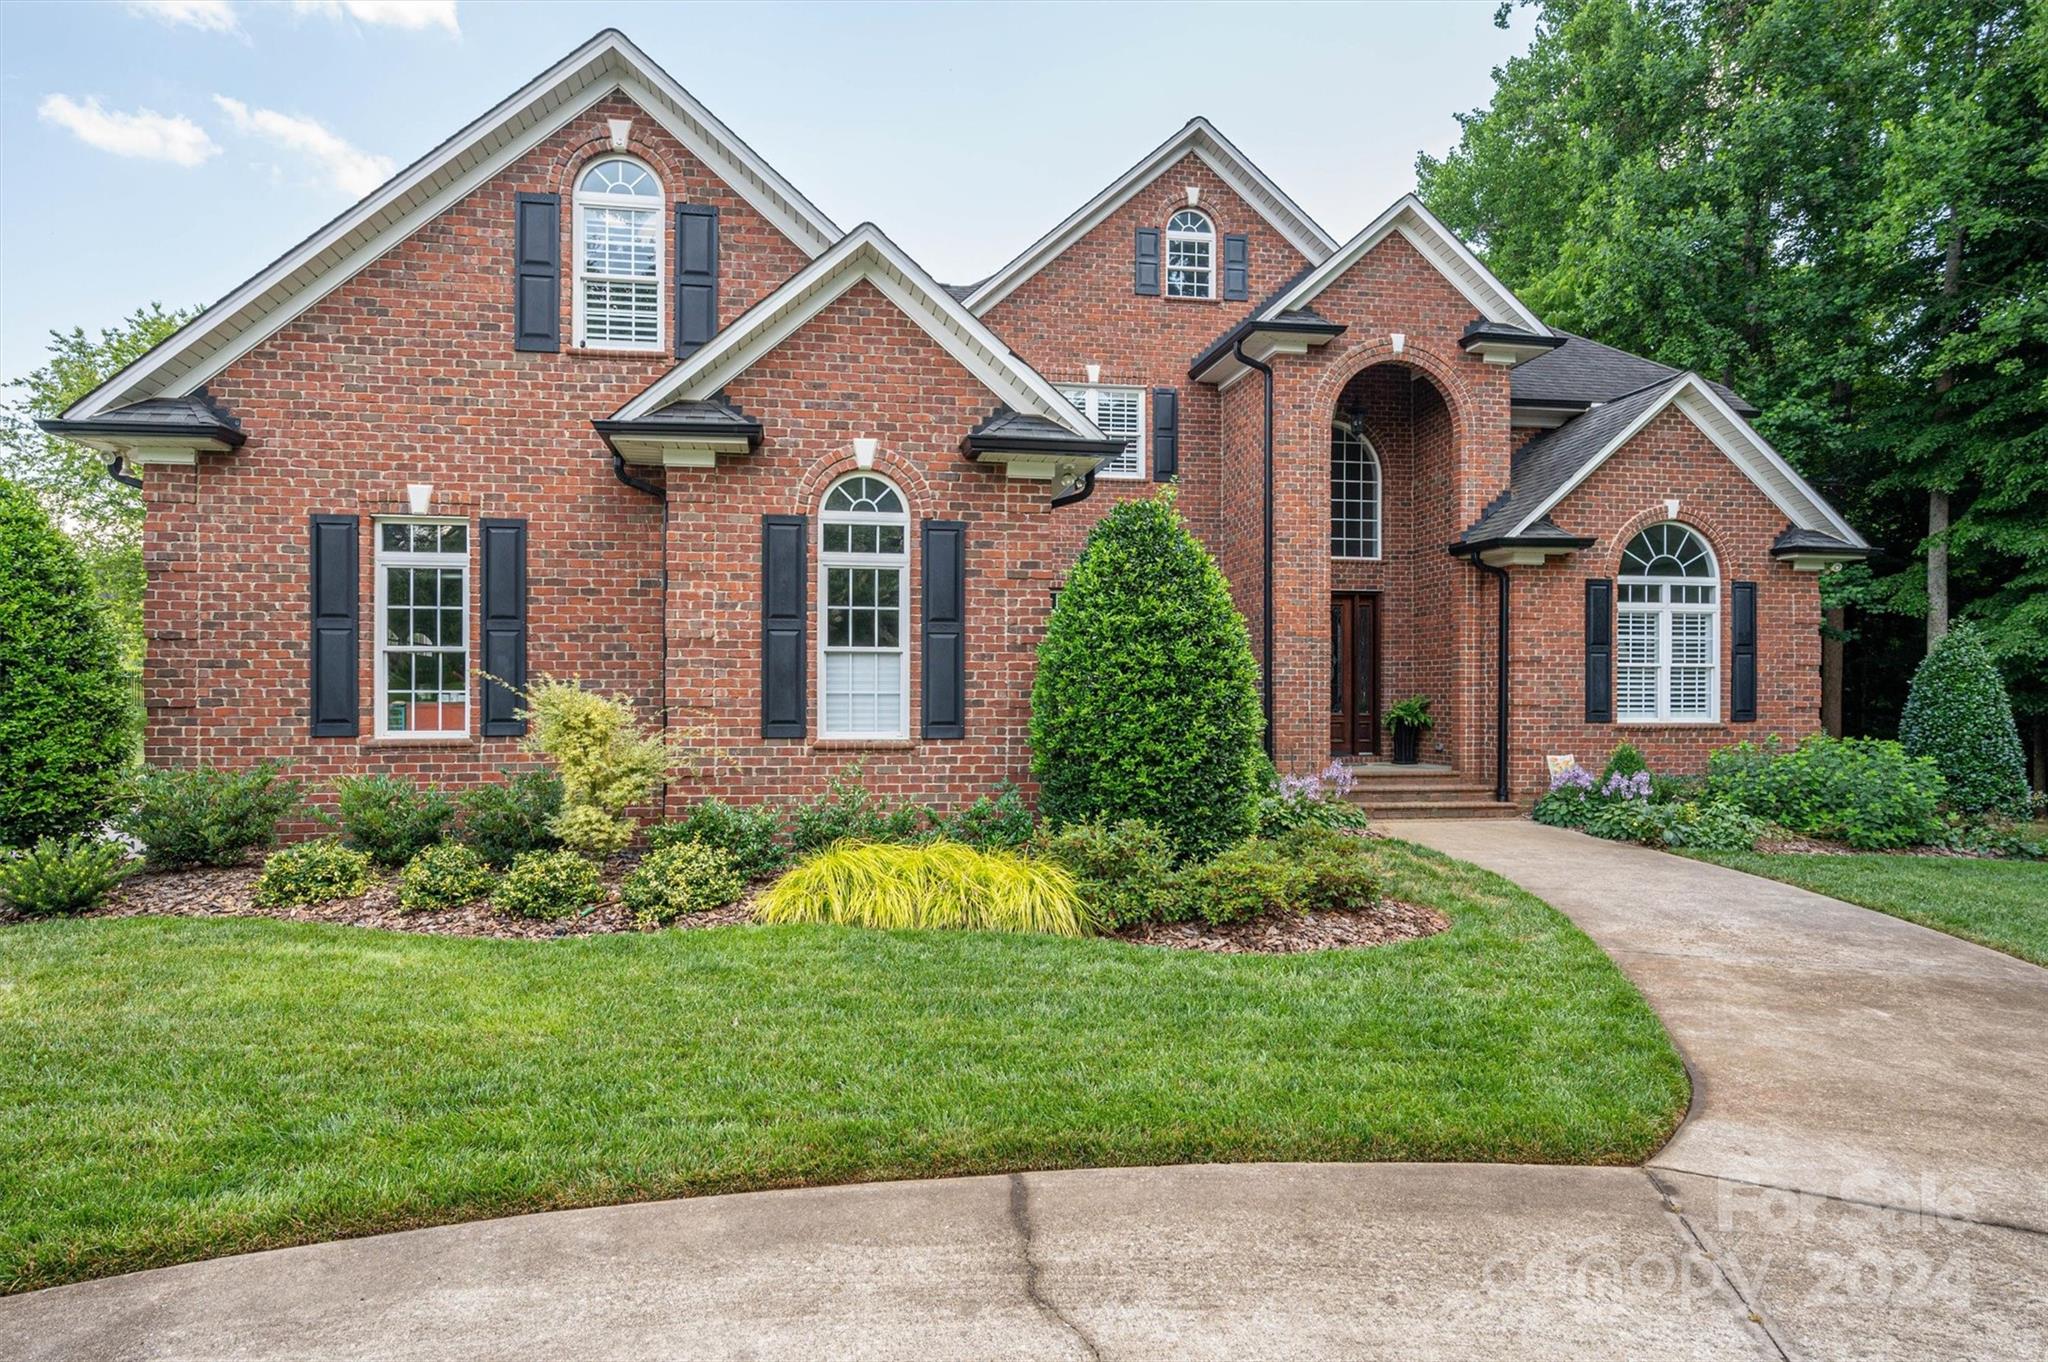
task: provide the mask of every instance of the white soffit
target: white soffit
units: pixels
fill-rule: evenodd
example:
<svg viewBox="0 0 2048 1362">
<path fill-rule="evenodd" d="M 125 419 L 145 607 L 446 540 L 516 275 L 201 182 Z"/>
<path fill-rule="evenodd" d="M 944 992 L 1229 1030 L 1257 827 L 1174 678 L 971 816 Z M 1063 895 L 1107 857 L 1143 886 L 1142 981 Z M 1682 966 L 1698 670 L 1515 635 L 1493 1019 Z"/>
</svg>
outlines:
<svg viewBox="0 0 2048 1362">
<path fill-rule="evenodd" d="M 873 224 L 863 224 L 617 411 L 613 420 L 643 419 L 672 402 L 709 399 L 862 280 L 870 282 L 1011 409 L 1049 418 L 1081 438 L 1101 440 L 1101 432 Z"/>
<path fill-rule="evenodd" d="M 1101 223 L 1186 155 L 1193 152 L 1309 261 L 1320 262 L 1337 249 L 1337 243 L 1287 195 L 1204 118 L 1195 118 L 1052 230 L 974 288 L 966 303 L 977 317 L 985 313 Z"/>
<path fill-rule="evenodd" d="M 607 28 L 322 228 L 66 410 L 65 419 L 83 419 L 148 397 L 185 395 L 192 392 L 537 144 L 616 91 L 629 97 L 813 258 L 842 236 L 834 223 L 620 32 Z"/>
</svg>

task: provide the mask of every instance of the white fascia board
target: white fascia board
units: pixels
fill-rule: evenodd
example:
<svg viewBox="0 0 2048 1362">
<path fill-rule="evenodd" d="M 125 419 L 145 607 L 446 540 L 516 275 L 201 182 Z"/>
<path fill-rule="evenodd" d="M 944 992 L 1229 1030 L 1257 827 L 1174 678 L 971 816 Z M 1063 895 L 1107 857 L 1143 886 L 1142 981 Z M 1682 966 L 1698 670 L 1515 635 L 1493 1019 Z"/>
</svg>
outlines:
<svg viewBox="0 0 2048 1362">
<path fill-rule="evenodd" d="M 1388 236 L 1397 231 L 1491 322 L 1521 326 L 1543 337 L 1554 333 L 1486 268 L 1463 242 L 1428 211 L 1412 193 L 1396 201 L 1376 219 L 1264 310 L 1264 318 L 1305 307 Z"/>
<path fill-rule="evenodd" d="M 1681 374 L 1641 413 L 1586 462 L 1555 493 L 1531 510 L 1509 533 L 1510 537 L 1523 533 L 1560 503 L 1664 410 L 1675 405 L 1796 527 L 1834 533 L 1853 546 L 1868 547 L 1864 540 L 1695 372 Z"/>
<path fill-rule="evenodd" d="M 1196 117 L 1084 205 L 979 285 L 966 301 L 968 309 L 980 317 L 1096 227 L 1183 156 L 1193 152 L 1309 260 L 1321 261 L 1337 248 L 1336 242 L 1206 120 Z"/>
<path fill-rule="evenodd" d="M 1081 438 L 1104 439 L 1099 430 L 872 224 L 863 224 L 685 360 L 620 408 L 613 419 L 633 421 L 676 401 L 701 400 L 712 396 L 864 279 L 871 283 L 958 362 L 1013 409 L 1050 418 Z"/>
<path fill-rule="evenodd" d="M 249 279 L 170 337 L 102 383 L 65 412 L 66 419 L 85 419 L 131 401 L 194 391 L 547 137 L 617 90 L 631 94 L 658 121 L 814 257 L 840 235 L 838 229 L 621 34 L 606 29 Z M 495 150 L 463 167 L 482 146 L 509 135 Z"/>
</svg>

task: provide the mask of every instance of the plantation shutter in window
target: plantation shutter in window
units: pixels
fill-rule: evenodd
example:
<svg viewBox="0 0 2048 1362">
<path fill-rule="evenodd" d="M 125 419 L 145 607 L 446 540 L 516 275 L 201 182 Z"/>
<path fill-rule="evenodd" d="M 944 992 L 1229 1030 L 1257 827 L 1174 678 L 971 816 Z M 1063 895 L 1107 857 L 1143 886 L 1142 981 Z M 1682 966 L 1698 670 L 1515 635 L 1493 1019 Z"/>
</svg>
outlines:
<svg viewBox="0 0 2048 1362">
<path fill-rule="evenodd" d="M 480 521 L 482 578 L 481 590 L 483 651 L 482 735 L 487 736 L 516 736 L 525 734 L 526 722 L 518 716 L 520 699 L 517 693 L 526 687 L 527 641 L 527 582 L 526 561 L 527 523 L 523 520 L 487 519 Z"/>
<path fill-rule="evenodd" d="M 523 193 L 517 196 L 515 214 L 515 293 L 514 342 L 516 351 L 559 351 L 560 295 L 560 195 Z"/>
<path fill-rule="evenodd" d="M 1154 388 L 1152 396 L 1153 407 L 1152 440 L 1153 469 L 1155 481 L 1166 481 L 1177 475 L 1178 443 L 1178 390 L 1173 388 Z"/>
<path fill-rule="evenodd" d="M 806 732 L 806 624 L 808 520 L 805 516 L 769 515 L 762 518 L 762 737 L 767 738 L 802 738 Z"/>
<path fill-rule="evenodd" d="M 353 737 L 358 735 L 358 668 L 359 594 L 358 517 L 313 514 L 310 524 L 310 593 L 311 603 L 310 698 L 311 734 L 315 737 Z"/>
<path fill-rule="evenodd" d="M 677 292 L 676 307 L 676 356 L 687 357 L 714 336 L 718 328 L 718 210 L 715 205 L 681 204 L 676 209 Z"/>
<path fill-rule="evenodd" d="M 1248 237 L 1242 234 L 1226 234 L 1223 238 L 1223 298 L 1227 300 L 1242 300 L 1248 298 Z"/>
<path fill-rule="evenodd" d="M 1731 583 L 1731 670 L 1730 721 L 1735 722 L 1754 722 L 1757 717 L 1757 629 L 1756 606 L 1757 588 L 1754 582 L 1736 581 Z"/>
<path fill-rule="evenodd" d="M 1138 295 L 1154 296 L 1160 294 L 1160 231 L 1156 228 L 1137 228 L 1135 236 L 1135 265 L 1134 292 Z"/>
<path fill-rule="evenodd" d="M 923 565 L 923 712 L 922 735 L 928 739 L 958 739 L 964 737 L 964 668 L 965 522 L 945 520 L 924 521 L 922 539 Z"/>
<path fill-rule="evenodd" d="M 1585 584 L 1585 721 L 1591 723 L 1610 723 L 1614 716 L 1613 681 L 1613 582 L 1608 579 L 1588 579 Z"/>
</svg>

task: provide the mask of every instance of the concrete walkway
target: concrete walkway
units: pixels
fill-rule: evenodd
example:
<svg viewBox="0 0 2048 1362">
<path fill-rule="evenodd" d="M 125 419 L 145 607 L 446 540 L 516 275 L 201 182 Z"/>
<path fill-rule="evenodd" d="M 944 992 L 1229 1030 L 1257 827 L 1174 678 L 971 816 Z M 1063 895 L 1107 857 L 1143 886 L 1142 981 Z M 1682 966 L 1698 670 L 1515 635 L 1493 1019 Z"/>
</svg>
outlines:
<svg viewBox="0 0 2048 1362">
<path fill-rule="evenodd" d="M 1230 1358 L 2037 1358 L 2048 1353 L 2048 971 L 1789 886 L 1520 822 L 1390 824 L 1387 830 L 1508 874 L 1568 913 L 1615 957 L 1661 1013 L 1695 1073 L 1695 1105 L 1685 1128 L 1644 1170 L 1441 1165 L 1266 1165 L 1068 1172 L 755 1194 L 521 1217 L 206 1262 L 0 1300 L 0 1358 Z"/>
</svg>

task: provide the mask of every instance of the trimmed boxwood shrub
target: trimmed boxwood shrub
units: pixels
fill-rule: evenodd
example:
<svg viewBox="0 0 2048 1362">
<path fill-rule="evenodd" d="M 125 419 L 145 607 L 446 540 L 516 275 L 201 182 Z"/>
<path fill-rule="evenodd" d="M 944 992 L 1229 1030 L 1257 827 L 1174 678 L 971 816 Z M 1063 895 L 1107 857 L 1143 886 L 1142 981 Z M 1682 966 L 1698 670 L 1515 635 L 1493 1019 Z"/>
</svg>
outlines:
<svg viewBox="0 0 2048 1362">
<path fill-rule="evenodd" d="M 112 808 L 131 750 L 133 724 L 129 682 L 120 665 L 117 639 L 106 621 L 89 574 L 74 547 L 54 526 L 30 492 L 11 480 L 0 478 L 0 846 L 24 846 L 46 835 L 61 838 L 93 828 Z"/>
<path fill-rule="evenodd" d="M 1231 925 L 1269 916 L 1300 913 L 1305 910 L 1298 897 L 1299 877 L 1276 842 L 1245 838 L 1204 863 L 1184 867 L 1174 879 L 1167 918 L 1179 921 L 1197 919 L 1211 925 Z"/>
<path fill-rule="evenodd" d="M 285 848 L 268 857 L 254 888 L 254 902 L 261 907 L 288 907 L 356 897 L 368 891 L 375 879 L 369 854 L 347 847 L 332 839 L 320 839 Z"/>
<path fill-rule="evenodd" d="M 1900 723 L 1900 744 L 1909 755 L 1931 759 L 1946 780 L 1948 804 L 1961 812 L 2024 816 L 2030 803 L 2024 760 L 2007 689 L 1978 631 L 1966 620 L 1954 626 L 1917 667 Z"/>
<path fill-rule="evenodd" d="M 699 842 L 685 840 L 651 852 L 621 883 L 621 899 L 642 925 L 664 924 L 686 914 L 712 910 L 737 901 L 745 892 L 746 882 L 728 851 Z"/>
<path fill-rule="evenodd" d="M 332 821 L 339 826 L 349 846 L 367 852 L 378 865 L 390 868 L 402 867 L 420 852 L 442 840 L 455 816 L 455 804 L 441 791 L 421 787 L 409 779 L 378 774 L 344 777 L 336 782 L 337 809 Z"/>
<path fill-rule="evenodd" d="M 1151 499 L 1122 503 L 1096 524 L 1059 598 L 1039 647 L 1030 726 L 1033 772 L 1040 784 L 1040 813 L 1056 825 L 1095 818 L 1143 818 L 1163 828 L 1180 856 L 1200 858 L 1250 833 L 1270 769 L 1262 750 L 1263 717 L 1251 644 L 1222 574 L 1205 548 L 1186 530 L 1167 488 Z"/>
<path fill-rule="evenodd" d="M 1763 745 L 1746 742 L 1714 752 L 1709 758 L 1706 797 L 1729 800 L 1749 815 L 1806 835 L 1846 842 L 1857 849 L 1883 849 L 1927 842 L 1941 834 L 1939 811 L 1946 784 L 1931 759 L 1910 757 L 1897 742 L 1869 739 L 1836 739 L 1814 734 L 1794 748 L 1784 749 L 1774 737 Z"/>
<path fill-rule="evenodd" d="M 775 810 L 766 806 L 737 806 L 709 797 L 691 809 L 682 819 L 652 828 L 648 834 L 650 846 L 656 851 L 693 842 L 717 848 L 729 856 L 736 871 L 746 880 L 762 879 L 781 869 L 787 860 L 787 849 L 781 844 L 782 820 Z"/>
<path fill-rule="evenodd" d="M 115 885 L 139 868 L 122 846 L 112 842 L 80 837 L 62 841 L 52 838 L 39 839 L 31 848 L 17 852 L 0 852 L 0 903 L 27 916 L 61 915 L 82 912 L 94 907 Z"/>
<path fill-rule="evenodd" d="M 146 863 L 153 869 L 232 866 L 241 862 L 250 851 L 274 845 L 278 823 L 297 809 L 301 799 L 300 783 L 284 778 L 281 765 L 265 762 L 239 772 L 210 767 L 144 770 L 133 783 L 130 808 L 117 819 L 118 826 L 143 844 Z"/>
<path fill-rule="evenodd" d="M 461 819 L 460 837 L 494 867 L 502 869 L 523 852 L 556 849 L 560 844 L 549 825 L 563 803 L 563 784 L 559 776 L 544 768 L 514 774 L 506 771 L 507 783 L 477 786 L 460 797 Z"/>
<path fill-rule="evenodd" d="M 398 903 L 403 913 L 435 911 L 461 907 L 487 897 L 497 881 L 484 857 L 473 848 L 460 843 L 446 842 L 420 850 L 405 866 L 398 880 Z"/>
<path fill-rule="evenodd" d="M 557 919 L 587 911 L 603 897 L 604 887 L 598 870 L 588 859 L 574 851 L 564 850 L 549 852 L 530 852 L 517 857 L 491 897 L 494 905 L 503 912 L 535 919 Z"/>
</svg>

